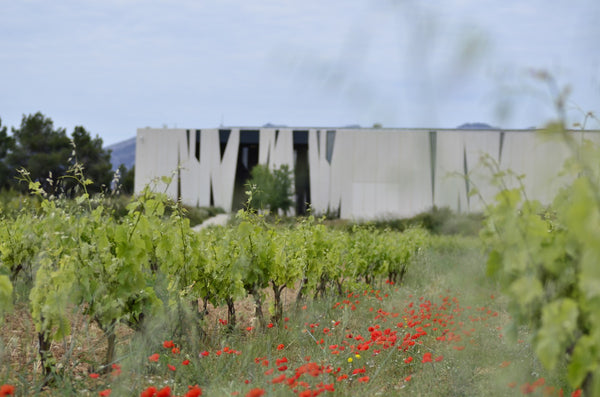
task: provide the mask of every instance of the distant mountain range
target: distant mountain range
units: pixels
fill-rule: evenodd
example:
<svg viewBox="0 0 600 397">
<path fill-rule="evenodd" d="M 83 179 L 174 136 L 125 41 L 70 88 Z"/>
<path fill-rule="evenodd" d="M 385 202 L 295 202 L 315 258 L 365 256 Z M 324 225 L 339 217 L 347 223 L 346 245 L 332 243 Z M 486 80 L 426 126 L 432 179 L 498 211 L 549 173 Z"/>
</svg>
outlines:
<svg viewBox="0 0 600 397">
<path fill-rule="evenodd" d="M 104 147 L 111 150 L 111 162 L 113 166 L 113 170 L 115 170 L 123 163 L 127 169 L 131 169 L 135 164 L 135 158 L 136 138 L 134 137 L 108 146 Z M 466 123 L 456 127 L 459 129 L 472 129 L 477 130 L 498 129 L 485 123 L 474 122 L 476 123 Z M 262 127 L 284 127 L 286 126 L 267 123 Z M 344 128 L 360 128 L 360 126 L 352 125 Z"/>
<path fill-rule="evenodd" d="M 131 169 L 135 164 L 136 137 L 135 137 L 110 145 L 106 146 L 105 149 L 111 150 L 111 162 L 114 170 L 116 170 L 122 163 L 127 169 Z"/>
</svg>

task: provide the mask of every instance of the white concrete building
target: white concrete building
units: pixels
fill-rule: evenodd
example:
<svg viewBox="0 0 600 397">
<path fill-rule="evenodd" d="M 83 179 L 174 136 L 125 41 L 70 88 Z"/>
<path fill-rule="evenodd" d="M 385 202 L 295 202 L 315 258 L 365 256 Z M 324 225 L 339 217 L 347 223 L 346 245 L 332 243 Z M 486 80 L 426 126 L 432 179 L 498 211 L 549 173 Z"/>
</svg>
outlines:
<svg viewBox="0 0 600 397">
<path fill-rule="evenodd" d="M 153 180 L 156 189 L 165 189 L 170 196 L 190 205 L 223 207 L 226 211 L 237 210 L 245 200 L 244 187 L 252 168 L 259 163 L 274 167 L 286 164 L 295 172 L 296 212 L 303 213 L 309 203 L 316 213 L 334 212 L 346 219 L 371 219 L 389 217 L 409 217 L 435 206 L 447 207 L 460 212 L 481 210 L 484 205 L 478 195 L 469 196 L 475 185 L 485 198 L 491 199 L 497 189 L 490 184 L 490 173 L 480 165 L 480 158 L 484 154 L 498 162 L 501 167 L 525 175 L 524 181 L 528 197 L 548 202 L 564 181 L 557 177 L 564 161 L 571 153 L 565 144 L 542 137 L 533 130 L 501 130 L 326 128 L 270 128 L 234 127 L 223 129 L 138 129 L 136 147 L 135 191 L 139 192 Z M 588 139 L 600 143 L 600 131 L 572 132 L 579 139 Z M 173 176 L 173 182 L 168 186 L 156 181 L 162 176 Z"/>
</svg>

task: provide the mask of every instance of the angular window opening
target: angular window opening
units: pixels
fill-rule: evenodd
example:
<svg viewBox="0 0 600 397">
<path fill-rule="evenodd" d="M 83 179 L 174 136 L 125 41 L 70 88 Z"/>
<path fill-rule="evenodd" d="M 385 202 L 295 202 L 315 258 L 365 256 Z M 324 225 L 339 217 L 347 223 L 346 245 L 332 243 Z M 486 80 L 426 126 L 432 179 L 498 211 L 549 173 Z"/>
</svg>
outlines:
<svg viewBox="0 0 600 397">
<path fill-rule="evenodd" d="M 259 130 L 240 130 L 240 139 L 234 184 L 232 207 L 233 210 L 237 210 L 243 208 L 247 199 L 245 192 L 246 192 L 246 185 L 251 175 L 251 170 L 258 164 L 259 156 Z"/>
<path fill-rule="evenodd" d="M 335 141 L 336 130 L 329 130 L 327 131 L 326 140 L 326 159 L 329 164 L 331 164 L 332 157 Z"/>
<path fill-rule="evenodd" d="M 249 167 L 248 161 L 249 159 L 249 148 L 246 146 L 245 146 L 241 148 L 241 159 L 242 163 L 247 170 Z"/>
<path fill-rule="evenodd" d="M 219 130 L 220 150 L 220 157 L 222 161 L 224 154 L 228 141 L 231 131 L 232 130 L 226 129 L 228 130 L 222 129 L 220 130 Z"/>
<path fill-rule="evenodd" d="M 296 215 L 305 215 L 309 210 L 311 201 L 310 180 L 309 168 L 308 145 L 308 131 L 293 131 L 294 173 L 295 205 L 296 211 Z"/>
<path fill-rule="evenodd" d="M 319 159 L 320 157 L 320 130 L 318 130 L 316 131 L 317 145 L 317 153 Z"/>
<path fill-rule="evenodd" d="M 470 209 L 470 195 L 469 197 L 470 187 L 468 175 L 469 172 L 468 167 L 467 155 L 466 151 L 466 147 L 464 148 L 463 149 L 463 168 L 465 183 L 466 192 L 467 210 L 468 212 Z"/>
<path fill-rule="evenodd" d="M 190 129 L 186 130 L 186 140 L 187 144 L 186 146 L 188 155 L 189 155 L 190 141 Z"/>
<path fill-rule="evenodd" d="M 201 139 L 201 130 L 196 130 L 195 141 L 195 156 L 199 163 L 200 159 Z"/>
</svg>

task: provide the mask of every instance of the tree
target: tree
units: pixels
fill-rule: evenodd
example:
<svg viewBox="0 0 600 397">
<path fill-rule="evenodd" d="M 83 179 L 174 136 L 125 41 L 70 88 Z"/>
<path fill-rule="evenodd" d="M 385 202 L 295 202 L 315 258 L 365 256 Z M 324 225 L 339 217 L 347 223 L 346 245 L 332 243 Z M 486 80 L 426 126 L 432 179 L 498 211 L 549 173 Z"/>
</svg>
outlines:
<svg viewBox="0 0 600 397">
<path fill-rule="evenodd" d="M 97 136 L 92 139 L 90 134 L 81 126 L 76 126 L 72 134 L 72 139 L 75 147 L 76 161 L 83 165 L 83 172 L 86 177 L 90 179 L 93 183 L 87 187 L 89 193 L 101 192 L 104 188 L 109 187 L 112 179 L 112 174 L 111 155 L 110 150 L 106 150 L 102 148 L 103 142 L 101 138 Z"/>
<path fill-rule="evenodd" d="M 0 189 L 5 189 L 9 187 L 11 182 L 10 179 L 10 169 L 6 162 L 6 158 L 8 154 L 12 149 L 14 145 L 14 139 L 7 134 L 7 126 L 2 127 L 2 123 L 0 118 Z"/>
<path fill-rule="evenodd" d="M 89 179 L 93 182 L 86 187 L 89 193 L 100 192 L 104 186 L 109 186 L 112 178 L 110 152 L 102 148 L 103 141 L 97 136 L 93 139 L 83 126 L 76 126 L 69 139 L 64 128 L 54 128 L 53 120 L 38 112 L 32 115 L 23 115 L 20 128 L 12 128 L 13 136 L 6 159 L 9 179 L 18 175 L 17 170 L 24 169 L 28 172 L 31 180 L 40 183 L 40 187 L 49 194 L 65 193 L 72 196 L 77 185 L 73 180 L 65 179 L 64 176 L 75 171 L 82 171 L 78 177 Z M 2 135 L 0 131 L 0 155 L 2 155 Z M 21 186 L 21 190 L 26 190 L 29 186 Z"/>
<path fill-rule="evenodd" d="M 289 212 L 290 207 L 294 204 L 292 198 L 294 193 L 292 172 L 287 165 L 282 165 L 282 166 L 273 170 L 273 188 L 270 194 L 269 206 L 272 211 L 277 212 L 280 208 L 285 213 Z"/>
<path fill-rule="evenodd" d="M 248 183 L 251 187 L 255 187 L 252 196 L 250 204 L 253 208 L 260 209 L 264 209 L 268 208 L 273 213 L 277 213 L 280 208 L 286 214 L 293 204 L 292 195 L 293 197 L 293 183 L 292 172 L 286 164 L 272 171 L 265 165 L 256 165 L 251 172 L 251 179 Z"/>
<path fill-rule="evenodd" d="M 71 153 L 71 145 L 64 128 L 55 129 L 52 120 L 38 111 L 35 115 L 23 115 L 20 128 L 12 128 L 15 144 L 12 151 L 8 155 L 8 164 L 11 169 L 12 176 L 17 176 L 16 171 L 21 168 L 25 168 L 29 173 L 32 181 L 38 182 L 45 191 L 53 194 L 58 192 L 59 177 L 65 174 L 68 168 L 68 160 Z M 21 189 L 28 189 L 27 185 Z"/>
</svg>

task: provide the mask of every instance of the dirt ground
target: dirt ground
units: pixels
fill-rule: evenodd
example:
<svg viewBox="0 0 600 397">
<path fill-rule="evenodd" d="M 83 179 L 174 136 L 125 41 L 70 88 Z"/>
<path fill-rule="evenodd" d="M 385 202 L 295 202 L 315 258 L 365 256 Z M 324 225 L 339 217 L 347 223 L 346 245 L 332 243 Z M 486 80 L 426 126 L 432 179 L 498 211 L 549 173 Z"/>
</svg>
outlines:
<svg viewBox="0 0 600 397">
<path fill-rule="evenodd" d="M 57 365 L 57 369 L 75 375 L 75 379 L 87 377 L 89 373 L 98 371 L 98 367 L 104 360 L 107 348 L 107 340 L 100 328 L 79 310 L 74 309 L 70 315 L 71 329 L 71 334 L 59 342 L 52 342 L 51 351 Z M 27 373 L 31 379 L 42 372 L 38 351 L 39 343 L 34 323 L 26 305 L 22 304 L 16 306 L 10 314 L 6 315 L 5 320 L 0 326 L 0 362 L 4 365 L 9 364 L 12 373 L 18 373 L 20 377 Z M 237 322 L 238 328 L 259 327 L 258 320 L 255 316 L 255 307 L 253 297 L 248 295 L 246 298 L 235 303 Z M 227 306 L 215 307 L 209 304 L 205 330 L 209 334 L 216 331 L 219 326 L 219 319 L 227 320 Z M 130 342 L 130 338 L 135 332 L 128 327 L 122 324 L 117 327 L 117 351 L 119 346 Z M 266 322 L 270 321 L 269 307 L 273 301 L 273 293 L 270 288 L 264 290 L 263 312 Z M 285 288 L 282 294 L 284 309 L 294 304 L 298 289 Z M 200 311 L 204 303 L 200 301 L 198 306 Z M 0 371 L 4 371 L 7 367 L 0 367 Z"/>
</svg>

